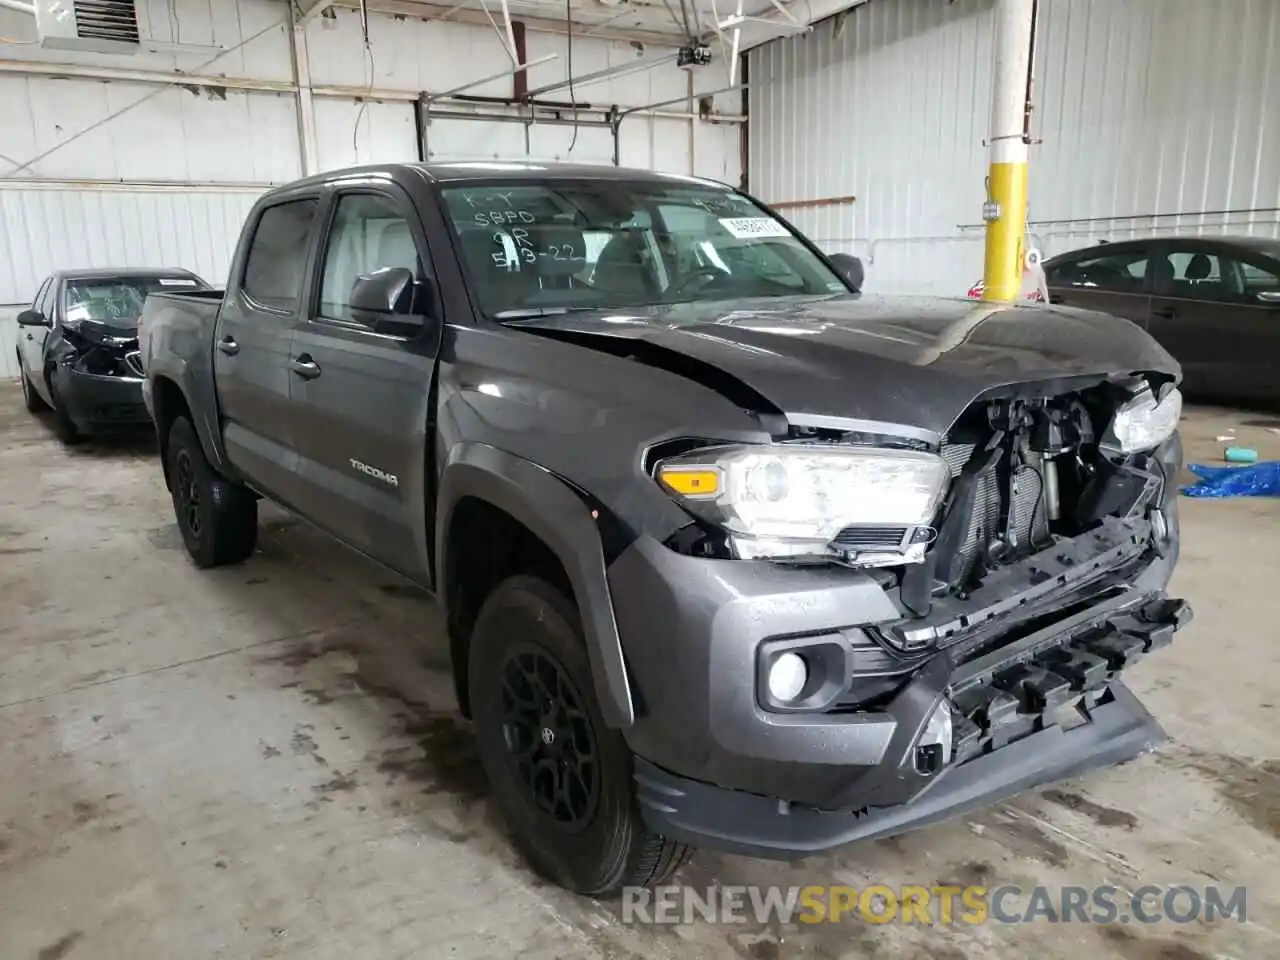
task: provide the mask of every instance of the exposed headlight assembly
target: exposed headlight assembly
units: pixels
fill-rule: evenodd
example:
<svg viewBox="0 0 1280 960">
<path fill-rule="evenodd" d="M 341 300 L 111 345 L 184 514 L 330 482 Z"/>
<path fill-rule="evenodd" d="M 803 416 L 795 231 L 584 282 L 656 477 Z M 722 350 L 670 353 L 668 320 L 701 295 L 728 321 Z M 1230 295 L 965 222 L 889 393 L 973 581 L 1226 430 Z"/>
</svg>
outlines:
<svg viewBox="0 0 1280 960">
<path fill-rule="evenodd" d="M 1154 449 L 1171 436 L 1176 429 L 1181 416 L 1182 406 L 1182 394 L 1174 387 L 1166 393 L 1163 399 L 1158 400 L 1149 389 L 1144 389 L 1117 410 L 1101 446 L 1125 454 L 1134 453 Z"/>
<path fill-rule="evenodd" d="M 919 562 L 933 534 L 930 526 L 947 487 L 951 472 L 943 459 L 932 453 L 871 447 L 777 446 L 733 446 L 702 449 L 660 461 L 655 471 L 656 479 L 694 514 L 721 527 L 728 534 L 734 555 L 740 558 L 822 556 L 838 556 L 862 566 Z"/>
</svg>

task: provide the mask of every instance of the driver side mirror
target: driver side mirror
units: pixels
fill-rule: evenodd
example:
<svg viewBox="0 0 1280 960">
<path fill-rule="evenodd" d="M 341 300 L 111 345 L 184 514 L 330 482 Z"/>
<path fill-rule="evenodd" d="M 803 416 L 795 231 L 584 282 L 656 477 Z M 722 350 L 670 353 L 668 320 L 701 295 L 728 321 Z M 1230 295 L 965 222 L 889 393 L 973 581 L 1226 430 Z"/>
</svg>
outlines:
<svg viewBox="0 0 1280 960">
<path fill-rule="evenodd" d="M 835 253 L 828 256 L 828 261 L 849 284 L 855 292 L 860 292 L 863 285 L 865 274 L 863 263 L 859 257 L 844 253 Z"/>
<path fill-rule="evenodd" d="M 32 309 L 28 309 L 20 312 L 17 316 L 17 321 L 20 326 L 49 326 L 48 320 L 40 311 Z"/>
<path fill-rule="evenodd" d="M 416 281 L 412 271 L 403 267 L 384 267 L 357 278 L 353 283 L 349 300 L 349 306 L 354 320 L 380 332 L 392 332 L 404 335 L 410 335 L 427 325 L 434 298 L 434 287 L 429 281 Z"/>
</svg>

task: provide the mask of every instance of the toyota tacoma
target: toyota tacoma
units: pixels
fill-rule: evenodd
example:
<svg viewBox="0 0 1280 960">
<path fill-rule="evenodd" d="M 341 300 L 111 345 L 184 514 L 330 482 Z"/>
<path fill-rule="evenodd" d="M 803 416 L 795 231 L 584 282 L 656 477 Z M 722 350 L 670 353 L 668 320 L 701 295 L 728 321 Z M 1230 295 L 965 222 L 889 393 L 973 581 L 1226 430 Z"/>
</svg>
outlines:
<svg viewBox="0 0 1280 960">
<path fill-rule="evenodd" d="M 273 500 L 433 592 L 445 609 L 456 688 L 496 802 L 530 863 L 559 884 L 596 896 L 667 878 L 695 846 L 784 859 L 900 833 L 1153 748 L 1164 733 L 1120 679 L 1127 666 L 1170 641 L 1191 610 L 1165 590 L 1178 555 L 1179 365 L 1137 325 L 1103 314 L 1051 306 L 861 295 L 862 264 L 846 254 L 825 255 L 784 220 L 742 192 L 713 182 L 615 168 L 487 163 L 379 165 L 320 175 L 268 192 L 250 212 L 223 293 L 152 293 L 140 324 L 146 400 L 157 428 L 178 525 L 190 555 L 204 568 L 246 560 L 254 550 L 258 498 Z"/>
</svg>

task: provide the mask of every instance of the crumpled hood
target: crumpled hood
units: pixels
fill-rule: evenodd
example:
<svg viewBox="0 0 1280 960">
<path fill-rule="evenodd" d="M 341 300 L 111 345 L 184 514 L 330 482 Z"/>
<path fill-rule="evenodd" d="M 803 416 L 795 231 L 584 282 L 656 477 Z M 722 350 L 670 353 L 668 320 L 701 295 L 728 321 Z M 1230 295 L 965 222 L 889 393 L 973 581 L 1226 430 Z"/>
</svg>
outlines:
<svg viewBox="0 0 1280 960">
<path fill-rule="evenodd" d="M 911 427 L 941 436 L 970 403 L 984 393 L 1004 386 L 1082 376 L 1153 374 L 1180 377 L 1179 364 L 1139 326 L 1111 315 L 1069 308 L 975 302 L 959 298 L 844 296 L 825 298 L 752 299 L 572 313 L 518 322 L 519 327 L 574 334 L 578 343 L 596 336 L 646 341 L 712 365 L 748 385 L 797 422 L 832 417 Z"/>
<path fill-rule="evenodd" d="M 117 318 L 112 320 L 82 320 L 73 330 L 83 339 L 94 344 L 129 349 L 136 346 L 138 334 L 137 319 Z"/>
</svg>

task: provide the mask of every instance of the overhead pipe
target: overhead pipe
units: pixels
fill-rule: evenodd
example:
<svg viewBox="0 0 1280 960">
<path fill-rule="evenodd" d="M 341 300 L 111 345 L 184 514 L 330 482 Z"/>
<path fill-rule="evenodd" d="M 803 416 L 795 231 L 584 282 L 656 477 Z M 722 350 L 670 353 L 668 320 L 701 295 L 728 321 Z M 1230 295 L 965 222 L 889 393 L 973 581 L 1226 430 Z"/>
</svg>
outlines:
<svg viewBox="0 0 1280 960">
<path fill-rule="evenodd" d="M 529 62 L 519 64 L 490 75 L 474 80 L 440 93 L 427 94 L 427 99 L 431 101 L 453 97 L 469 89 L 509 76 L 519 77 L 532 67 L 544 64 L 558 58 L 558 54 L 552 53 Z"/>
<path fill-rule="evenodd" d="M 34 3 L 21 2 L 21 0 L 0 0 L 0 7 L 5 8 L 30 15 L 34 17 L 36 13 Z"/>
<path fill-rule="evenodd" d="M 622 109 L 619 114 L 619 121 L 633 114 L 650 111 L 658 107 L 665 106 L 675 103 L 684 103 L 690 99 L 688 94 L 640 106 Z M 693 96 L 698 99 L 717 96 L 725 93 L 741 91 L 747 88 L 747 84 L 738 84 L 710 91 L 698 92 Z M 717 120 L 722 118 L 716 117 Z"/>
<path fill-rule="evenodd" d="M 613 79 L 648 70 L 676 60 L 679 55 L 677 51 L 673 53 L 607 68 L 547 85 L 528 91 L 528 96 L 533 97 L 546 93 L 572 86 L 576 88 L 608 79 Z"/>
</svg>

